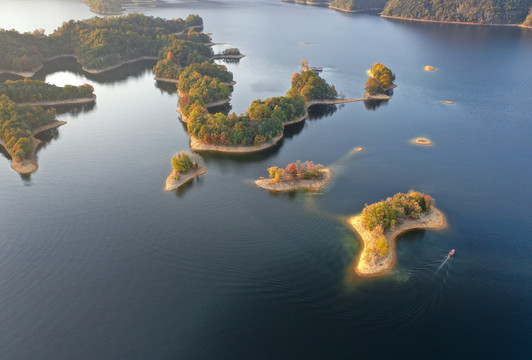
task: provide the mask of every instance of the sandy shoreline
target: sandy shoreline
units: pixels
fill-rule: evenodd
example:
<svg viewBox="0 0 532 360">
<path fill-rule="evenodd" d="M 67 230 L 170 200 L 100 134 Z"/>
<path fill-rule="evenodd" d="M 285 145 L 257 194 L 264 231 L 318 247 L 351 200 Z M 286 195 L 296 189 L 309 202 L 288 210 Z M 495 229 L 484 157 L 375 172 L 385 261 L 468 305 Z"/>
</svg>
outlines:
<svg viewBox="0 0 532 360">
<path fill-rule="evenodd" d="M 379 15 L 384 18 L 412 21 L 423 22 L 435 23 L 454 24 L 468 25 L 485 26 L 492 26 L 515 27 L 520 27 L 527 28 L 527 26 L 524 26 L 520 24 L 494 24 L 480 23 L 468 22 L 448 21 L 434 20 L 426 19 L 422 19 L 408 18 L 396 16 L 384 15 Z"/>
<path fill-rule="evenodd" d="M 255 180 L 255 183 L 258 187 L 272 191 L 292 191 L 301 189 L 304 190 L 318 190 L 322 188 L 328 184 L 332 178 L 332 171 L 326 168 L 321 170 L 322 174 L 319 179 L 301 179 L 286 181 L 281 181 L 276 183 L 272 183 L 269 179 L 265 179 Z"/>
<path fill-rule="evenodd" d="M 429 139 L 425 137 L 420 137 L 413 139 L 411 142 L 418 145 L 428 146 L 432 145 L 432 141 Z"/>
<path fill-rule="evenodd" d="M 198 164 L 196 169 L 191 170 L 185 173 L 180 173 L 180 178 L 176 181 L 175 176 L 173 170 L 169 175 L 166 180 L 165 187 L 165 191 L 172 191 L 177 189 L 196 177 L 204 174 L 207 172 L 206 168 Z"/>
<path fill-rule="evenodd" d="M 230 146 L 210 144 L 205 143 L 201 142 L 198 138 L 191 136 L 190 139 L 190 149 L 196 151 L 213 151 L 227 153 L 249 153 L 258 152 L 269 148 L 275 146 L 283 137 L 283 133 L 274 138 L 269 141 L 257 146 Z"/>
<path fill-rule="evenodd" d="M 32 152 L 27 159 L 21 161 L 17 161 L 13 160 L 13 154 L 3 139 L 0 139 L 0 145 L 4 147 L 11 157 L 12 159 L 11 164 L 11 168 L 19 173 L 24 175 L 28 175 L 36 171 L 39 168 L 36 157 L 36 152 L 38 145 L 42 142 L 34 136 L 47 130 L 59 127 L 67 123 L 66 121 L 55 121 L 51 123 L 40 127 L 35 129 L 32 135 L 31 141 L 32 143 Z"/>
<path fill-rule="evenodd" d="M 424 214 L 415 220 L 407 220 L 401 223 L 393 229 L 384 233 L 384 237 L 388 245 L 388 250 L 385 256 L 381 257 L 377 252 L 375 248 L 378 238 L 370 231 L 365 226 L 362 221 L 361 215 L 350 217 L 347 221 L 359 236 L 363 244 L 363 249 L 357 261 L 355 268 L 355 272 L 361 276 L 372 276 L 384 274 L 392 268 L 396 261 L 395 244 L 397 238 L 404 233 L 416 229 L 444 229 L 447 225 L 446 218 L 440 210 L 433 206 L 427 214 Z"/>
<path fill-rule="evenodd" d="M 42 101 L 22 103 L 17 103 L 17 105 L 22 106 L 54 106 L 69 105 L 84 104 L 94 102 L 96 99 L 96 95 L 93 95 L 92 97 L 72 99 L 59 100 L 53 101 Z"/>
</svg>

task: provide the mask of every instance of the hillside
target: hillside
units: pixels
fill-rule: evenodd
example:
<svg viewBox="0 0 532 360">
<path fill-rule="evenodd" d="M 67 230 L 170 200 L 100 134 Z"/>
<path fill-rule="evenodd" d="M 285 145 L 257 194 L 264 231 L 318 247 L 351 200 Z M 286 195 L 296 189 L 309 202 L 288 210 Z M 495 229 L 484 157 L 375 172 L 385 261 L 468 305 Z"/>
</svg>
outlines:
<svg viewBox="0 0 532 360">
<path fill-rule="evenodd" d="M 382 14 L 382 15 L 414 19 L 440 21 L 461 22 L 465 22 L 485 24 L 519 24 L 523 22 L 529 12 L 532 5 L 532 0 L 449 0 L 445 1 L 437 0 L 389 0 Z"/>
</svg>

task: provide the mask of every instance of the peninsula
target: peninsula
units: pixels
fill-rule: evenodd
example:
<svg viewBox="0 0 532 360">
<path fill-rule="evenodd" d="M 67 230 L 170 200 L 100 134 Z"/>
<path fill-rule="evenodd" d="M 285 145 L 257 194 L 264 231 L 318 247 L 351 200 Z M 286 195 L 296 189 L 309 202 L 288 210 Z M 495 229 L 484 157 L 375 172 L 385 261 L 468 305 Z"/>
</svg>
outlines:
<svg viewBox="0 0 532 360">
<path fill-rule="evenodd" d="M 55 111 L 52 109 L 45 111 L 41 106 L 19 106 L 4 94 L 0 95 L 0 145 L 3 146 L 11 157 L 11 167 L 16 171 L 22 174 L 30 174 L 37 170 L 38 166 L 36 156 L 36 151 L 40 141 L 33 136 L 36 134 L 65 124 L 67 122 L 55 120 Z"/>
<path fill-rule="evenodd" d="M 399 193 L 383 201 L 365 207 L 361 215 L 355 216 L 348 219 L 349 225 L 357 232 L 363 244 L 363 249 L 355 266 L 355 272 L 361 276 L 372 276 L 384 274 L 392 268 L 396 261 L 395 242 L 398 236 L 408 231 L 416 229 L 441 229 L 447 226 L 444 214 L 433 205 L 431 197 L 422 193 L 411 190 L 406 194 Z"/>
<path fill-rule="evenodd" d="M 311 190 L 318 190 L 320 189 L 329 183 L 332 177 L 332 171 L 319 164 L 316 165 L 311 161 L 302 162 L 298 161 L 295 163 L 291 163 L 284 169 L 276 166 L 268 168 L 270 179 L 264 179 L 256 180 L 255 184 L 260 187 L 272 191 L 292 191 L 300 189 Z"/>
<path fill-rule="evenodd" d="M 166 180 L 165 189 L 167 191 L 172 191 L 182 186 L 194 178 L 206 173 L 208 171 L 203 166 L 199 164 L 198 160 L 191 156 L 185 151 L 181 151 L 174 156 L 171 161 L 172 167 L 172 171 Z"/>
</svg>

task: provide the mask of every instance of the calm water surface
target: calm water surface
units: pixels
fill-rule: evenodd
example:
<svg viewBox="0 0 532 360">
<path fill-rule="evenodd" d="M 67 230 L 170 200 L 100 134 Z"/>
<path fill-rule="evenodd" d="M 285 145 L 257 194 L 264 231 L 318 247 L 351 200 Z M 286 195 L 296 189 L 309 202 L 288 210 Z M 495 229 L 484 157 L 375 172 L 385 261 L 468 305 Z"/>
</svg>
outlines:
<svg viewBox="0 0 532 360">
<path fill-rule="evenodd" d="M 93 84 L 98 98 L 94 106 L 63 109 L 57 117 L 69 124 L 41 136 L 46 142 L 38 153 L 40 169 L 30 177 L 21 177 L 10 168 L 8 158 L 0 155 L 0 359 L 280 359 L 409 358 L 474 358 L 523 359 L 532 357 L 532 245 L 531 194 L 532 164 L 531 85 L 532 32 L 520 29 L 421 24 L 391 21 L 367 14 L 349 16 L 334 11 L 272 1 L 168 1 L 160 7 L 128 8 L 169 19 L 199 12 L 215 41 L 238 47 L 248 56 L 237 64 L 227 64 L 238 82 L 233 93 L 232 111 L 244 112 L 252 100 L 285 94 L 301 59 L 326 69 L 321 75 L 350 98 L 362 95 L 366 69 L 378 60 L 396 72 L 398 87 L 389 103 L 368 110 L 361 102 L 330 109 L 313 109 L 311 120 L 287 129 L 283 143 L 261 154 L 236 156 L 202 153 L 208 173 L 181 190 L 169 193 L 162 191 L 174 152 L 189 149 L 189 138 L 175 111 L 177 99 L 172 87 L 156 85 L 150 70 L 153 62 L 135 64 L 108 75 L 86 75 L 70 60 L 48 66 L 37 77 L 56 84 Z M 449 227 L 441 231 L 414 231 L 398 239 L 398 267 L 380 279 L 362 280 L 353 276 L 353 258 L 361 251 L 358 239 L 343 221 L 370 203 L 413 188 L 431 194 L 448 217 Z M 93 16 L 81 1 L 0 1 L 0 27 L 29 31 L 39 27 L 51 32 L 64 21 Z M 266 168 L 299 160 L 315 160 L 334 169 L 334 181 L 320 193 L 273 194 L 255 187 L 252 180 L 266 175 Z M 430 149 L 408 143 L 416 136 L 428 136 L 435 143 Z M 436 273 L 449 249 L 456 248 L 456 256 Z M 437 67 L 433 73 L 423 72 L 425 64 Z M 353 154 L 355 146 L 364 146 L 365 152 Z M 442 100 L 456 101 L 455 105 L 443 105 Z"/>
</svg>

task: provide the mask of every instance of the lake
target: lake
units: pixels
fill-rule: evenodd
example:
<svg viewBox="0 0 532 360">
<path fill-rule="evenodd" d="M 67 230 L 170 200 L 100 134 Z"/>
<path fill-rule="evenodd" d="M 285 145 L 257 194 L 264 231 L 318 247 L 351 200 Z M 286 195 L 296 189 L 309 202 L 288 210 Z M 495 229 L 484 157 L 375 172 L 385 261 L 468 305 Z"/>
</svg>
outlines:
<svg viewBox="0 0 532 360">
<path fill-rule="evenodd" d="M 69 123 L 40 137 L 46 141 L 38 153 L 40 170 L 26 178 L 11 170 L 7 156 L 0 156 L 0 341 L 1 359 L 228 359 L 467 358 L 525 359 L 532 357 L 532 216 L 532 148 L 531 85 L 532 31 L 517 28 L 432 24 L 387 20 L 371 14 L 348 15 L 328 9 L 276 1 L 167 1 L 157 6 L 132 6 L 127 9 L 170 19 L 200 13 L 215 42 L 237 47 L 247 56 L 238 63 L 227 64 L 236 81 L 230 111 L 244 112 L 253 99 L 284 95 L 302 58 L 325 69 L 321 75 L 347 97 L 360 97 L 363 92 L 367 68 L 379 61 L 395 71 L 398 86 L 389 102 L 371 107 L 359 102 L 331 108 L 313 108 L 309 120 L 286 129 L 284 140 L 272 150 L 246 155 L 201 153 L 208 173 L 176 192 L 163 191 L 173 153 L 189 149 L 189 137 L 176 112 L 177 96 L 173 86 L 157 85 L 150 70 L 154 62 L 137 63 L 103 75 L 84 74 L 75 62 L 66 60 L 49 65 L 35 76 L 57 85 L 91 83 L 98 97 L 95 105 L 61 109 L 57 118 Z M 344 221 L 368 204 L 411 189 L 430 194 L 447 217 L 449 228 L 437 231 L 412 231 L 397 239 L 397 266 L 385 276 L 369 280 L 354 277 L 354 260 L 361 250 L 360 241 Z M 49 33 L 69 19 L 83 19 L 94 15 L 79 1 L 0 0 L 0 27 L 25 31 L 42 28 Z M 252 184 L 271 166 L 284 166 L 297 160 L 313 160 L 333 169 L 333 181 L 320 192 L 270 193 Z M 435 145 L 423 148 L 409 143 L 413 137 L 428 136 Z M 457 253 L 440 271 L 436 271 L 452 247 Z M 432 73 L 423 71 L 425 64 L 437 67 Z M 362 153 L 351 152 L 357 146 L 366 148 Z"/>
</svg>

